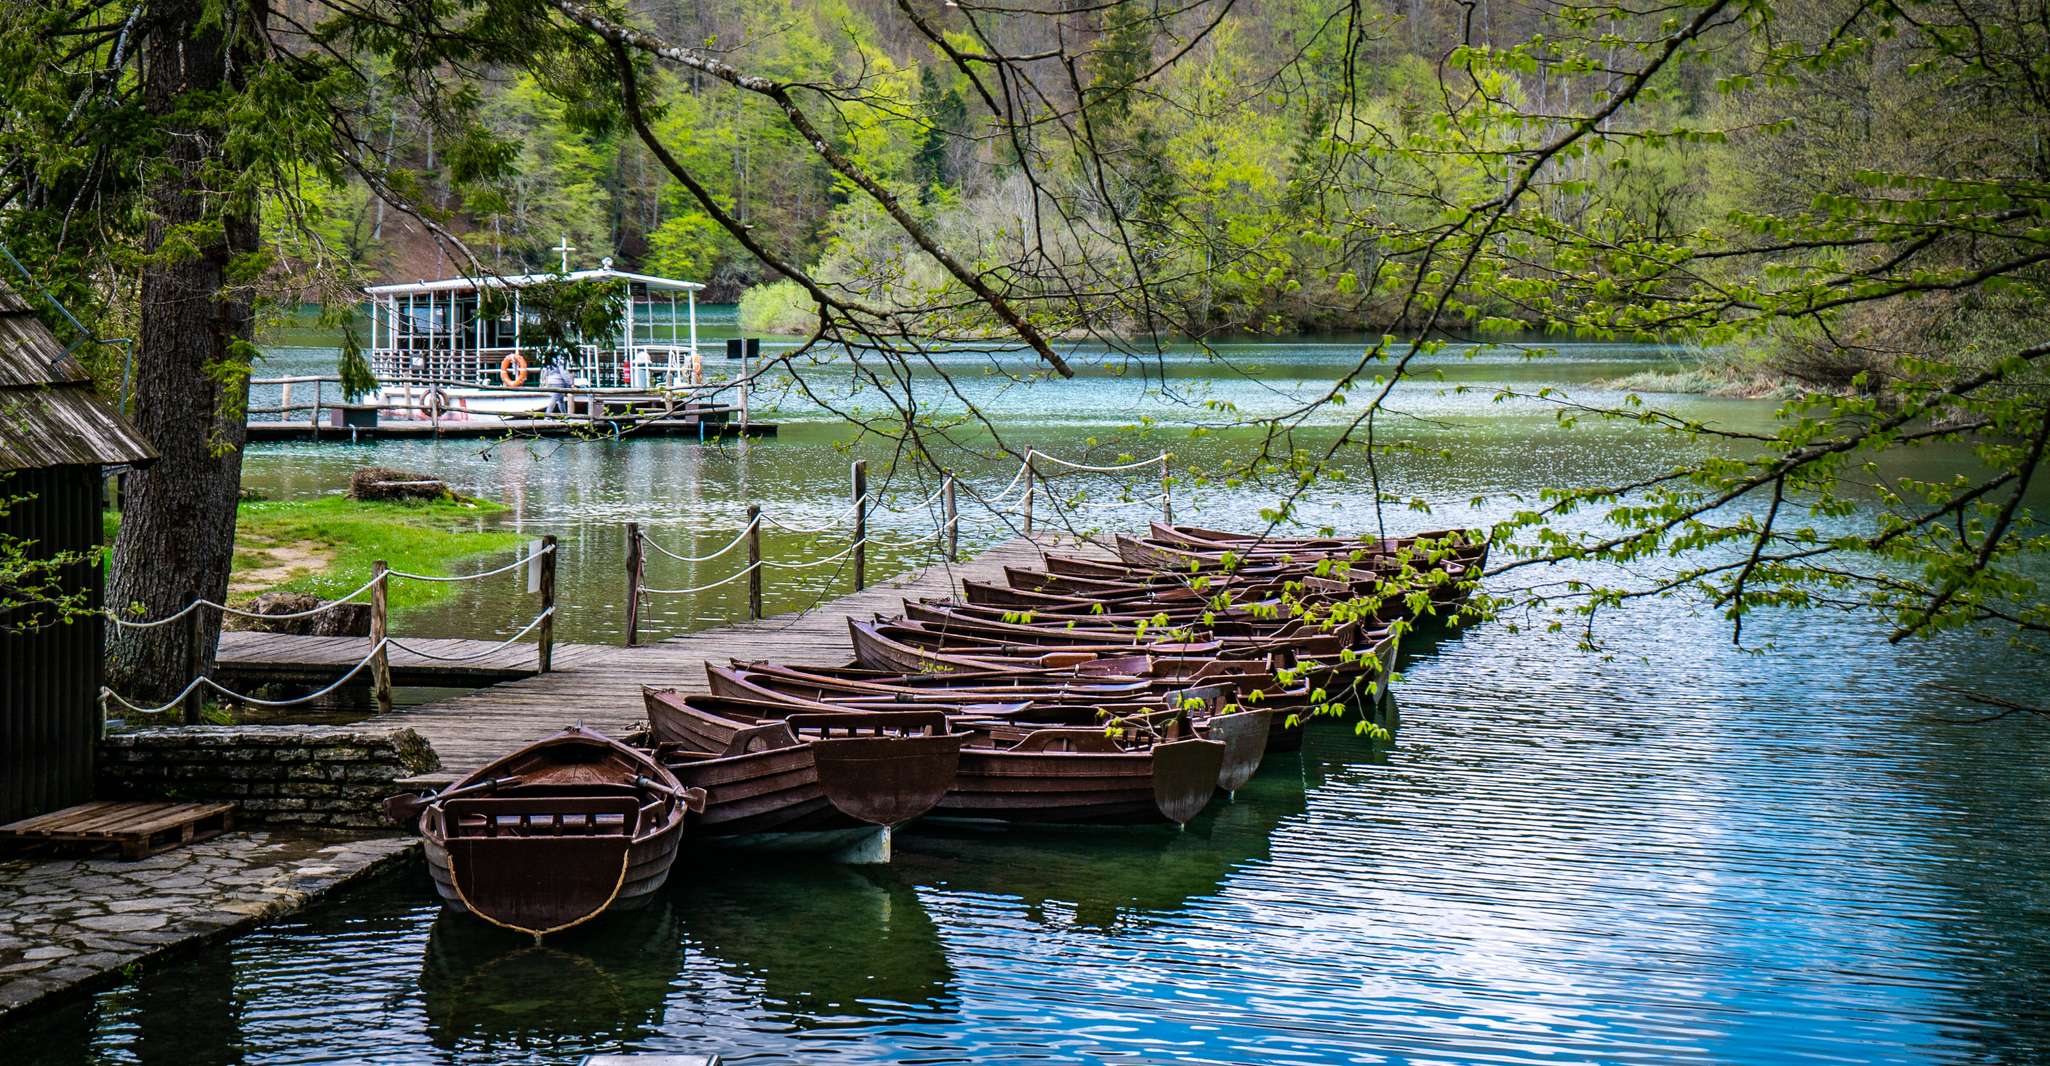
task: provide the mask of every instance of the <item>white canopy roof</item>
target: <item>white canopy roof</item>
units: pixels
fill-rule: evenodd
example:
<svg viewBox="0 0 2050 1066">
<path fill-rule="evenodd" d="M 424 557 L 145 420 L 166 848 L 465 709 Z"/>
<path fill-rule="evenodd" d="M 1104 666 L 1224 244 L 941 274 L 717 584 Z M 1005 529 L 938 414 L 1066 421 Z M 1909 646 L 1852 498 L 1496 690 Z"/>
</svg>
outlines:
<svg viewBox="0 0 2050 1066">
<path fill-rule="evenodd" d="M 646 285 L 650 289 L 682 291 L 703 289 L 702 283 L 665 278 L 608 268 L 575 270 L 565 275 L 548 274 L 488 275 L 481 277 L 459 277 L 366 287 L 364 293 L 374 296 L 434 292 L 467 291 L 487 287 L 508 287 L 517 288 L 544 283 L 563 278 L 574 281 L 596 278 L 615 278 Z"/>
</svg>

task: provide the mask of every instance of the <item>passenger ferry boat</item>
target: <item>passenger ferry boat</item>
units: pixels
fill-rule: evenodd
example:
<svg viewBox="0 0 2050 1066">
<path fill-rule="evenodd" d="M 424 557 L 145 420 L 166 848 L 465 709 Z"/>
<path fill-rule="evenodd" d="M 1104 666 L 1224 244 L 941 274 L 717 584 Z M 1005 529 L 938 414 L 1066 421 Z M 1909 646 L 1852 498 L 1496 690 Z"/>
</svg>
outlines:
<svg viewBox="0 0 2050 1066">
<path fill-rule="evenodd" d="M 639 407 L 630 400 L 703 384 L 703 363 L 698 344 L 695 296 L 699 283 L 616 270 L 608 257 L 600 268 L 546 274 L 446 278 L 366 287 L 371 306 L 369 361 L 381 387 L 367 401 L 400 416 L 525 418 L 598 405 Z M 628 297 L 618 336 L 581 338 L 572 354 L 551 367 L 532 333 L 522 333 L 535 317 L 521 308 L 521 290 L 552 282 L 614 278 L 626 282 Z M 503 317 L 485 317 L 482 307 L 486 289 L 510 290 Z"/>
</svg>

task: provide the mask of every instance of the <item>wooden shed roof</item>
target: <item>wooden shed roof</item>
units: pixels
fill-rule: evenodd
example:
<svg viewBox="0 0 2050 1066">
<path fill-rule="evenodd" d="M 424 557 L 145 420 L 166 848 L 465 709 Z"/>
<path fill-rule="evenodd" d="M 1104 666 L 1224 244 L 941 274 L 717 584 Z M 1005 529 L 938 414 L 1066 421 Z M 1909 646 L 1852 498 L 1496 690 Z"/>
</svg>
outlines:
<svg viewBox="0 0 2050 1066">
<path fill-rule="evenodd" d="M 153 448 L 115 409 L 96 394 L 89 376 L 15 292 L 0 283 L 0 471 L 71 465 L 100 465 L 147 462 L 157 457 Z"/>
</svg>

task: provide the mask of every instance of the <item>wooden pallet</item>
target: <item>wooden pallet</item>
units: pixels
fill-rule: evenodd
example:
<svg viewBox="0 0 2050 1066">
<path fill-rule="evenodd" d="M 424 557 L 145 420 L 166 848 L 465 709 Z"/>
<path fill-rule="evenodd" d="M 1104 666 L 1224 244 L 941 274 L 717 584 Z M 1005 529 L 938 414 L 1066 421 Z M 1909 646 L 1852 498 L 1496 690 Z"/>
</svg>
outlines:
<svg viewBox="0 0 2050 1066">
<path fill-rule="evenodd" d="M 98 801 L 68 808 L 0 826 L 0 846 L 69 845 L 91 851 L 117 846 L 125 860 L 138 860 L 184 844 L 218 835 L 233 828 L 233 804 L 129 801 Z"/>
</svg>

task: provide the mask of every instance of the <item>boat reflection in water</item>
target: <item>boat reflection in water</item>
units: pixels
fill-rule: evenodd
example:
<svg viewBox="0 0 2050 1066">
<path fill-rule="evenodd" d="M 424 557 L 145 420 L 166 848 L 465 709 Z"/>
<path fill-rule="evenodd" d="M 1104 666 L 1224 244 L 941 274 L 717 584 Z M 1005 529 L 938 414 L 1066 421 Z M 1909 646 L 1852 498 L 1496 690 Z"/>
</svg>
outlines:
<svg viewBox="0 0 2050 1066">
<path fill-rule="evenodd" d="M 1185 907 L 1191 900 L 1212 895 L 1236 869 L 1267 858 L 1275 829 L 1306 809 L 1301 764 L 1296 754 L 1270 754 L 1257 774 L 1228 801 L 1222 795 L 1183 830 L 1153 826 L 1128 828 L 995 828 L 922 820 L 894 840 L 893 868 L 898 875 L 937 889 L 1023 899 L 1033 920 L 1107 931 L 1137 926 Z"/>
<path fill-rule="evenodd" d="M 845 867 L 747 853 L 706 853 L 705 859 L 730 857 L 730 869 L 709 868 L 670 891 L 692 949 L 694 966 L 708 965 L 747 985 L 755 1012 L 802 1029 L 851 1020 L 871 1021 L 952 1008 L 954 975 L 936 925 L 922 903 L 916 886 L 891 867 Z"/>
<path fill-rule="evenodd" d="M 447 1051 L 503 1053 L 508 1048 L 572 1062 L 588 1052 L 640 1041 L 660 1028 L 666 1002 L 685 960 L 672 894 L 657 892 L 643 908 L 606 915 L 605 919 L 537 943 L 535 938 L 493 927 L 452 911 L 438 915 L 429 933 L 420 977 L 429 1041 Z"/>
</svg>

